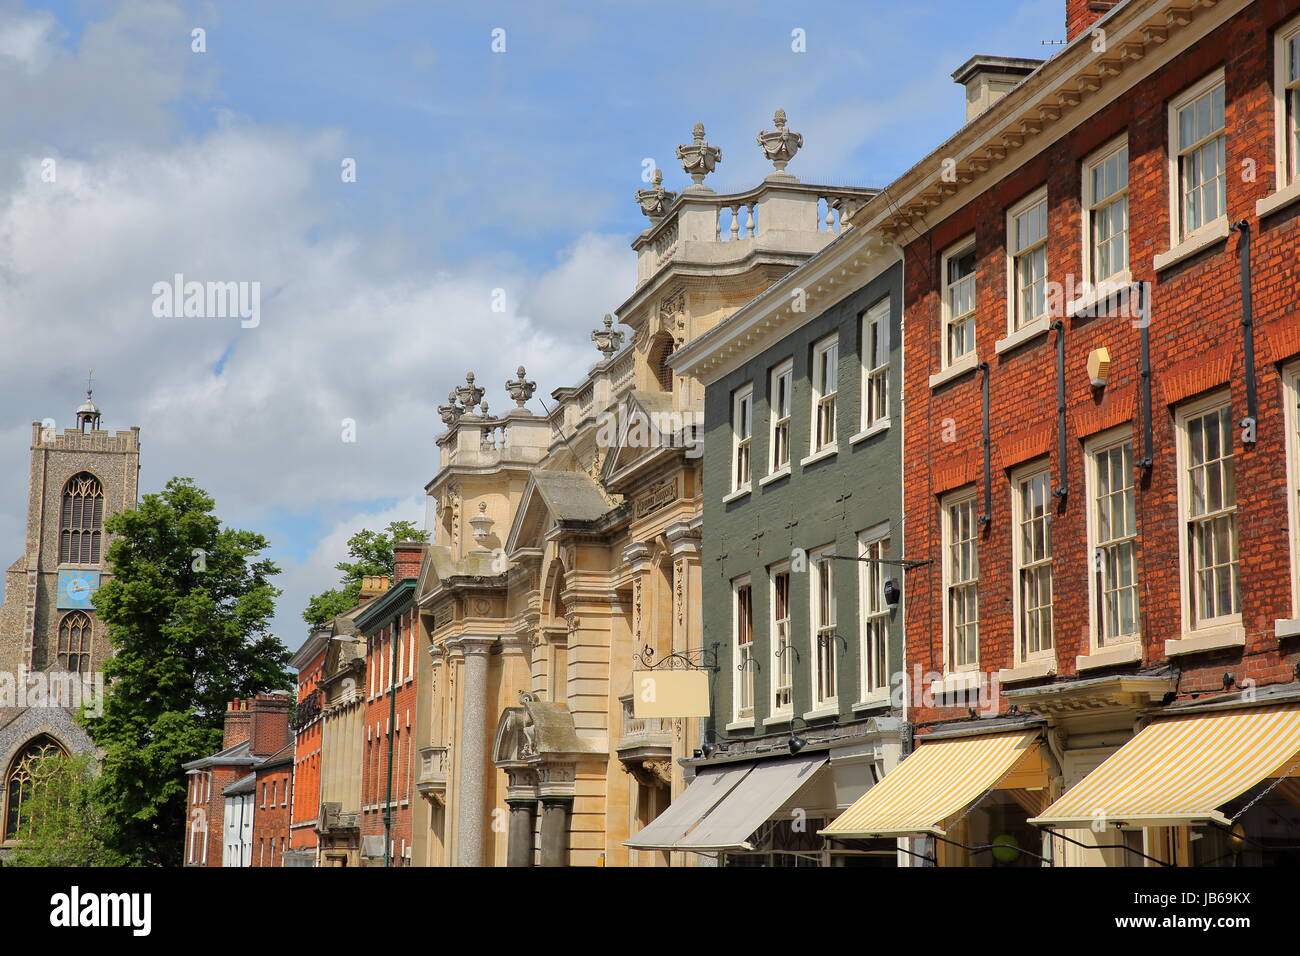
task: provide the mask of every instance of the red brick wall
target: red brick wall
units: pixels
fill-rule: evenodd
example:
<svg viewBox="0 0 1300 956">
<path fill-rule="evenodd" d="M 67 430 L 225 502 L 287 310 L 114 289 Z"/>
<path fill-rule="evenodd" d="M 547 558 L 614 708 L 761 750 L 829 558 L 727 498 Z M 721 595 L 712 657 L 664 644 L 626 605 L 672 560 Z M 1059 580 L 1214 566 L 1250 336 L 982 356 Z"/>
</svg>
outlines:
<svg viewBox="0 0 1300 956">
<path fill-rule="evenodd" d="M 294 849 L 314 849 L 317 845 L 317 835 L 314 825 L 319 812 L 320 796 L 320 759 L 323 722 L 319 716 L 307 724 L 300 727 L 295 736 L 294 769 L 290 841 Z M 302 701 L 317 690 L 325 654 L 325 648 L 300 671 L 298 683 L 298 700 Z"/>
<path fill-rule="evenodd" d="M 289 729 L 288 724 L 291 702 L 287 696 L 266 694 L 258 696 L 248 702 L 251 715 L 250 730 L 251 751 L 254 756 L 264 757 L 276 753 L 285 747 L 289 741 Z"/>
<path fill-rule="evenodd" d="M 1054 487 L 1057 482 L 1055 331 L 999 357 L 993 343 L 1006 335 L 1005 215 L 1007 207 L 1046 183 L 1049 201 L 1048 279 L 1081 274 L 1081 161 L 1090 152 L 1128 130 L 1130 159 L 1130 261 L 1134 279 L 1153 283 L 1151 325 L 1155 467 L 1137 480 L 1141 620 L 1146 666 L 1162 662 L 1165 640 L 1181 636 L 1174 414 L 1166 399 L 1189 396 L 1210 386 L 1230 387 L 1234 421 L 1246 415 L 1237 236 L 1157 275 L 1151 257 L 1168 249 L 1167 101 L 1220 65 L 1226 66 L 1228 209 L 1230 222 L 1246 218 L 1251 226 L 1258 393 L 1258 444 L 1243 444 L 1235 432 L 1243 622 L 1247 633 L 1246 648 L 1180 657 L 1179 696 L 1221 690 L 1223 673 L 1262 684 L 1291 680 L 1300 655 L 1300 641 L 1274 638 L 1274 620 L 1292 616 L 1282 387 L 1277 363 L 1300 354 L 1300 206 L 1258 220 L 1254 203 L 1273 191 L 1272 27 L 1300 9 L 1296 0 L 1256 4 L 956 213 L 932 227 L 906 248 L 905 435 L 905 554 L 938 560 L 907 575 L 907 667 L 943 671 L 939 495 L 971 481 L 980 489 L 978 511 L 983 512 L 980 371 L 931 390 L 927 377 L 939 370 L 940 314 L 938 275 L 941 252 L 973 231 L 978 253 L 977 352 L 990 366 L 993 507 L 991 524 L 980 534 L 980 670 L 1013 666 L 1011 491 L 1007 469 L 1045 450 L 1051 462 Z M 1057 675 L 1075 675 L 1075 655 L 1088 651 L 1087 537 L 1081 439 L 1116 424 L 1132 422 L 1138 455 L 1142 431 L 1137 407 L 1139 334 L 1128 318 L 1066 319 L 1068 496 L 1053 525 Z M 1102 345 L 1111 350 L 1111 382 L 1099 396 L 1091 390 L 1085 369 L 1087 353 Z M 965 715 L 954 708 L 913 707 L 909 717 L 919 723 Z M 1256 163 L 1255 181 L 1242 180 L 1243 160 Z"/>
<path fill-rule="evenodd" d="M 251 866 L 279 867 L 283 865 L 283 850 L 288 844 L 289 834 L 292 764 L 285 763 L 270 769 L 258 770 L 256 777 L 252 835 Z"/>
<path fill-rule="evenodd" d="M 248 709 L 248 701 L 236 699 L 230 703 L 224 716 L 223 733 L 223 750 L 249 739 L 251 731 L 251 714 Z"/>
<path fill-rule="evenodd" d="M 1072 39 L 1086 30 L 1119 2 L 1119 0 L 1066 0 L 1066 17 L 1067 39 Z"/>
<path fill-rule="evenodd" d="M 407 579 L 418 577 L 424 553 L 424 545 L 419 542 L 404 541 L 395 543 L 394 548 L 394 562 L 395 566 L 394 583 Z"/>
<path fill-rule="evenodd" d="M 219 766 L 186 776 L 188 808 L 183 860 L 186 865 L 222 867 L 224 812 L 224 801 L 222 790 L 247 774 L 248 766 L 223 767 Z M 206 832 L 207 856 L 204 864 L 201 850 L 194 854 L 196 860 L 191 863 L 191 840 L 202 840 Z"/>
<path fill-rule="evenodd" d="M 414 610 L 402 614 L 399 632 L 400 665 L 395 704 L 397 733 L 393 739 L 392 828 L 391 832 L 393 865 L 405 865 L 402 849 L 411 847 L 412 831 L 411 802 L 415 795 L 414 784 L 418 755 L 413 748 L 416 705 L 416 662 L 411 655 L 419 652 Z M 390 697 L 387 691 L 391 673 L 392 624 L 368 636 L 367 675 L 373 667 L 381 679 L 375 685 L 378 693 L 370 696 L 368 683 L 365 716 L 366 727 L 362 766 L 361 813 L 361 833 L 363 837 L 385 835 L 383 809 L 387 796 L 388 748 L 390 728 Z"/>
</svg>

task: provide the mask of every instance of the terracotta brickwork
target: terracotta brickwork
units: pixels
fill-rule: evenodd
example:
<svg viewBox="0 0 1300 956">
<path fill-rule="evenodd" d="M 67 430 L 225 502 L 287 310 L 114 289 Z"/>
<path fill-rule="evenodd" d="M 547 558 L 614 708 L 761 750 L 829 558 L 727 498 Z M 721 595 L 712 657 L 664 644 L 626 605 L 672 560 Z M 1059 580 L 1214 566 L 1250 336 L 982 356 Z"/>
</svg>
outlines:
<svg viewBox="0 0 1300 956">
<path fill-rule="evenodd" d="M 1007 209 L 1045 184 L 1048 198 L 1047 279 L 1078 282 L 1082 271 L 1082 176 L 1086 158 L 1125 133 L 1129 140 L 1129 252 L 1133 280 L 1150 284 L 1150 339 L 1153 463 L 1149 471 L 1135 470 L 1142 656 L 1127 669 L 1167 664 L 1166 643 L 1184 636 L 1175 417 L 1179 405 L 1222 390 L 1231 395 L 1244 645 L 1177 656 L 1179 698 L 1223 691 L 1226 672 L 1239 688 L 1291 681 L 1300 658 L 1300 640 L 1275 636 L 1275 622 L 1294 618 L 1285 403 L 1282 368 L 1300 355 L 1300 203 L 1257 217 L 1255 203 L 1274 192 L 1273 30 L 1300 12 L 1296 2 L 1253 3 L 956 210 L 940 220 L 936 215 L 906 249 L 905 435 L 906 554 L 936 562 L 908 574 L 907 668 L 944 673 L 941 494 L 964 486 L 976 490 L 976 511 L 984 513 L 980 368 L 932 388 L 929 377 L 940 371 L 942 253 L 973 233 L 978 261 L 976 352 L 988 366 L 992 481 L 990 521 L 979 530 L 979 672 L 1014 667 L 1012 469 L 1034 460 L 1050 462 L 1052 487 L 1068 491 L 1052 504 L 1056 679 L 1078 676 L 1076 657 L 1090 653 L 1089 602 L 1084 442 L 1109 427 L 1132 426 L 1135 459 L 1142 454 L 1140 335 L 1131 316 L 1112 314 L 1078 319 L 1054 315 L 1064 325 L 1066 432 L 1064 463 L 1058 451 L 1055 328 L 998 354 L 995 343 L 1008 335 Z M 1170 249 L 1169 101 L 1220 67 L 1225 71 L 1227 219 L 1249 225 L 1252 258 L 1258 441 L 1242 441 L 1247 397 L 1239 263 L 1240 235 L 1237 231 L 1157 273 L 1152 258 Z M 1085 364 L 1092 349 L 1109 349 L 1111 372 L 1105 388 L 1092 388 Z M 919 725 L 968 715 L 966 709 L 921 704 L 908 713 Z M 1073 34 L 1094 3 L 1071 2 L 1067 5 Z"/>
</svg>

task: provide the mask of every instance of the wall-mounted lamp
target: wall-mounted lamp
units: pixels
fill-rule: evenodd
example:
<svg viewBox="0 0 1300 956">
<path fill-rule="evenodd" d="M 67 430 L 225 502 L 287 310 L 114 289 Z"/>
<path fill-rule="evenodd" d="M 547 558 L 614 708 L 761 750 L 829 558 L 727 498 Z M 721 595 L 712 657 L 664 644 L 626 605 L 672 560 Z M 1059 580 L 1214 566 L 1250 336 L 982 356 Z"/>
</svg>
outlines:
<svg viewBox="0 0 1300 956">
<path fill-rule="evenodd" d="M 1111 364 L 1111 359 L 1108 349 L 1104 347 L 1100 347 L 1089 352 L 1087 363 L 1087 369 L 1091 385 L 1095 388 L 1104 388 L 1108 383 Z"/>
<path fill-rule="evenodd" d="M 887 578 L 883 584 L 883 595 L 887 608 L 891 611 L 896 610 L 900 601 L 902 592 L 901 587 L 891 578 Z"/>
</svg>

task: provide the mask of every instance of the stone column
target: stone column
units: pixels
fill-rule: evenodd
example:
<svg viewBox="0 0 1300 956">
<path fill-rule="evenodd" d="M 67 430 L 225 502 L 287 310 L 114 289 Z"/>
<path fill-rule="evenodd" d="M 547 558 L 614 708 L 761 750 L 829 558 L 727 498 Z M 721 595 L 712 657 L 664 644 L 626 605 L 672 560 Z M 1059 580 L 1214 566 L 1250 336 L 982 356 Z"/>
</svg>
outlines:
<svg viewBox="0 0 1300 956">
<path fill-rule="evenodd" d="M 533 865 L 533 839 L 535 815 L 537 803 L 535 799 L 507 800 L 509 811 L 509 827 L 508 834 L 507 867 L 525 867 Z"/>
<path fill-rule="evenodd" d="M 461 692 L 463 705 L 459 752 L 459 778 L 457 838 L 457 866 L 483 866 L 483 832 L 485 812 L 485 782 L 487 662 L 490 639 L 465 639 L 461 645 L 464 656 L 464 672 Z"/>
<path fill-rule="evenodd" d="M 542 816 L 540 840 L 540 865 L 544 867 L 559 867 L 568 865 L 569 847 L 569 824 L 573 801 L 572 797 L 547 796 L 542 798 Z"/>
</svg>

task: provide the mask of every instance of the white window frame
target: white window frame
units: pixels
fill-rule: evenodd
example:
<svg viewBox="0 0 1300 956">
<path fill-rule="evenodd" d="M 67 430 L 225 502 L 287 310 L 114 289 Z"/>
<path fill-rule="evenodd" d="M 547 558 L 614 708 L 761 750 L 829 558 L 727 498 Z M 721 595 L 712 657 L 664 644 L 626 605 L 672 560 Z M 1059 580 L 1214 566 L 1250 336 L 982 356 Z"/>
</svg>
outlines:
<svg viewBox="0 0 1300 956">
<path fill-rule="evenodd" d="M 772 717 L 788 716 L 793 713 L 794 656 L 799 652 L 791 646 L 793 639 L 791 613 L 793 594 L 791 568 L 788 560 L 769 567 L 769 656 L 771 663 L 771 685 L 769 689 L 769 706 Z M 786 586 L 785 605 L 785 619 L 778 618 L 777 580 L 780 575 L 785 575 Z M 780 632 L 784 623 L 784 635 Z"/>
<path fill-rule="evenodd" d="M 839 330 L 815 342 L 811 352 L 812 364 L 810 369 L 811 403 L 810 457 L 833 453 L 838 448 L 838 424 Z M 826 370 L 834 370 L 835 381 L 833 390 L 828 390 Z M 820 424 L 824 419 L 829 421 L 830 439 L 823 441 L 824 436 Z M 829 354 L 833 359 L 829 362 L 823 361 L 823 357 Z"/>
<path fill-rule="evenodd" d="M 755 647 L 753 589 L 751 575 L 746 575 L 733 579 L 731 590 L 733 679 L 732 686 L 732 724 L 752 723 L 755 715 L 755 683 L 754 676 L 755 662 L 754 653 Z M 748 591 L 748 638 L 747 649 L 742 649 L 741 636 L 743 631 L 740 604 L 742 591 Z M 747 706 L 743 703 L 747 692 Z"/>
<path fill-rule="evenodd" d="M 866 310 L 861 317 L 860 345 L 861 385 L 860 422 L 860 437 L 890 428 L 890 404 L 891 332 L 890 323 L 891 299 L 887 296 Z"/>
<path fill-rule="evenodd" d="M 942 587 L 944 651 L 943 657 L 945 673 L 952 674 L 978 670 L 979 664 L 979 542 L 980 530 L 977 489 L 970 486 L 943 496 L 940 500 L 942 535 Z M 973 587 L 975 600 L 974 641 L 973 660 L 955 661 L 951 600 L 953 590 L 959 587 Z M 953 578 L 954 534 L 951 511 L 958 506 L 969 511 L 971 548 L 973 548 L 974 575 L 958 581 Z"/>
<path fill-rule="evenodd" d="M 768 475 L 787 474 L 791 465 L 792 410 L 793 404 L 793 359 L 787 359 L 773 368 L 769 377 L 769 440 Z M 778 399 L 783 379 L 785 383 L 785 406 L 783 416 Z M 784 438 L 780 445 L 784 450 L 784 461 L 779 460 L 778 451 L 778 432 L 783 434 Z"/>
<path fill-rule="evenodd" d="M 1275 76 L 1274 81 L 1275 116 L 1275 154 L 1276 186 L 1278 190 L 1291 186 L 1300 187 L 1300 69 L 1293 80 L 1290 75 L 1290 44 L 1294 41 L 1300 51 L 1300 15 L 1282 26 L 1275 32 L 1274 47 Z"/>
<path fill-rule="evenodd" d="M 1284 368 L 1282 373 L 1286 434 L 1288 511 L 1291 588 L 1291 618 L 1300 617 L 1300 362 L 1295 362 Z"/>
<path fill-rule="evenodd" d="M 733 437 L 731 461 L 731 492 L 739 494 L 749 490 L 752 486 L 753 408 L 753 383 L 747 383 L 734 390 L 732 398 L 732 433 Z"/>
<path fill-rule="evenodd" d="M 1237 611 L 1201 618 L 1193 593 L 1194 560 L 1189 526 L 1195 519 L 1190 516 L 1191 494 L 1189 475 L 1190 455 L 1188 426 L 1191 421 L 1216 411 L 1228 410 L 1225 438 L 1235 460 L 1236 424 L 1231 412 L 1230 391 L 1219 391 L 1212 395 L 1179 408 L 1176 414 L 1178 480 L 1178 518 L 1180 553 L 1180 572 L 1183 633 L 1191 636 L 1223 629 L 1241 629 L 1242 623 L 1240 584 L 1240 549 L 1238 543 L 1237 552 L 1238 582 L 1237 587 Z M 1218 514 L 1233 514 L 1235 538 L 1239 539 L 1239 529 L 1236 525 L 1240 504 L 1235 500 L 1231 509 L 1221 509 Z"/>
<path fill-rule="evenodd" d="M 1011 336 L 1045 325 L 1050 319 L 1047 301 L 1048 264 L 1047 260 L 1050 210 L 1047 203 L 1047 189 L 1044 185 L 1009 208 L 1006 214 L 1007 306 L 1007 335 Z M 1042 283 L 1042 310 L 1032 315 L 1021 316 L 1022 293 L 1019 268 L 1022 258 L 1037 256 L 1042 253 L 1042 277 L 1037 281 Z M 1017 219 L 1038 208 L 1043 207 L 1044 228 L 1042 236 L 1022 247 L 1018 245 L 1017 230 Z"/>
<path fill-rule="evenodd" d="M 890 566 L 878 562 L 888 556 L 891 545 L 891 536 L 888 522 L 858 534 L 858 557 L 876 559 L 859 563 L 859 705 L 877 704 L 890 698 L 890 654 L 889 649 L 891 612 L 884 598 L 884 582 L 891 577 Z M 883 683 L 873 685 L 871 678 L 873 672 L 883 679 Z"/>
<path fill-rule="evenodd" d="M 1226 186 L 1231 177 L 1227 174 L 1226 140 L 1226 88 L 1223 69 L 1219 68 L 1206 76 L 1171 100 L 1168 109 L 1168 135 L 1167 146 L 1170 201 L 1170 250 L 1174 249 L 1182 243 L 1200 235 L 1219 231 L 1221 220 L 1226 224 Z M 1224 211 L 1214 217 L 1206 218 L 1194 229 L 1186 228 L 1183 204 L 1184 199 L 1181 161 L 1184 151 L 1180 148 L 1179 111 L 1217 88 L 1225 87 L 1225 123 L 1217 135 L 1224 138 L 1223 188 L 1221 198 Z M 1206 137 L 1185 152 L 1194 152 L 1210 142 L 1212 138 Z"/>
<path fill-rule="evenodd" d="M 1126 425 L 1094 437 L 1085 443 L 1084 456 L 1086 503 L 1086 527 L 1089 561 L 1089 629 L 1090 653 L 1099 654 L 1141 642 L 1141 574 L 1136 517 L 1136 482 L 1134 476 L 1134 466 L 1137 450 L 1132 428 Z M 1105 542 L 1101 541 L 1098 498 L 1102 485 L 1100 469 L 1102 458 L 1129 445 L 1126 493 L 1133 501 L 1134 526 L 1129 534 L 1109 537 Z M 1106 636 L 1105 631 L 1105 590 L 1108 583 L 1107 573 L 1108 561 L 1102 549 L 1122 547 L 1127 543 L 1132 548 L 1134 607 L 1132 631 Z M 1106 493 L 1112 497 L 1119 493 L 1112 487 Z M 1120 588 L 1111 588 L 1112 593 Z"/>
<path fill-rule="evenodd" d="M 1129 245 L 1130 232 L 1128 136 L 1122 135 L 1091 154 L 1083 165 L 1081 221 L 1083 234 L 1082 247 L 1082 274 L 1089 288 L 1095 289 L 1101 284 L 1129 282 L 1131 274 L 1131 261 Z M 1123 251 L 1123 266 L 1105 275 L 1098 273 L 1097 237 L 1093 217 L 1102 209 L 1108 208 L 1122 201 L 1125 207 L 1122 247 Z M 1119 166 L 1124 171 L 1124 185 L 1099 200 L 1095 193 L 1093 172 L 1121 153 L 1125 154 Z"/>
<path fill-rule="evenodd" d="M 1016 470 L 1011 476 L 1012 524 L 1014 643 L 1014 660 L 1017 666 L 1045 660 L 1055 661 L 1054 555 L 1052 539 L 1053 503 L 1050 462 L 1042 460 Z M 1052 620 L 1046 644 L 1032 650 L 1027 647 L 1027 605 L 1025 597 L 1026 577 L 1039 575 L 1044 569 L 1048 578 L 1048 587 L 1053 592 L 1046 607 L 1046 615 Z M 1045 521 L 1046 527 L 1046 556 L 1036 556 L 1031 560 L 1025 549 L 1026 526 L 1033 520 Z M 1026 512 L 1024 499 L 1025 491 L 1032 482 L 1042 494 L 1045 514 L 1036 520 Z"/>
<path fill-rule="evenodd" d="M 978 310 L 978 259 L 975 255 L 975 236 L 971 234 L 942 253 L 940 264 L 941 320 L 940 364 L 941 370 L 968 363 L 973 367 L 977 350 L 977 343 L 975 334 Z M 974 262 L 973 270 L 968 278 L 972 287 L 970 311 L 954 316 L 952 297 L 953 285 L 949 283 L 949 268 L 952 261 L 964 257 L 968 252 L 972 255 Z M 958 319 L 971 324 L 971 347 L 959 355 L 952 356 L 950 346 L 951 329 Z"/>
<path fill-rule="evenodd" d="M 834 553 L 834 544 L 829 544 L 808 552 L 810 619 L 809 637 L 812 714 L 821 714 L 838 709 L 839 643 L 834 559 L 828 557 Z M 820 600 L 823 583 L 829 575 L 829 615 L 823 615 Z M 832 690 L 828 696 L 820 693 L 824 683 Z"/>
</svg>

